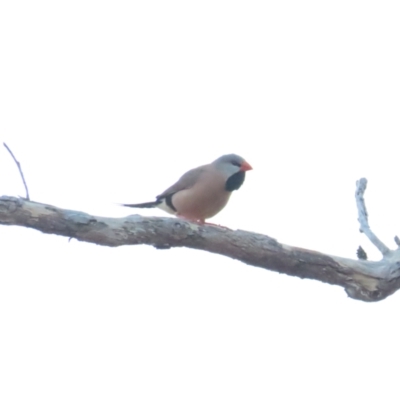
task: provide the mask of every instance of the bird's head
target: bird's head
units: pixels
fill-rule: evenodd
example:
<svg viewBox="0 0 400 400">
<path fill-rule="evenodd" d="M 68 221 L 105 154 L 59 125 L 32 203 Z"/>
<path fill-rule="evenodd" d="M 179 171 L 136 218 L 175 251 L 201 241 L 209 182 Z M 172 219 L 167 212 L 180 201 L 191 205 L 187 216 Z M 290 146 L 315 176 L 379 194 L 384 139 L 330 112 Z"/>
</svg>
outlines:
<svg viewBox="0 0 400 400">
<path fill-rule="evenodd" d="M 215 160 L 212 164 L 214 164 L 217 169 L 227 174 L 228 177 L 238 172 L 245 172 L 253 169 L 250 164 L 246 161 L 242 157 L 235 154 L 227 154 L 229 155 L 224 155 Z"/>
</svg>

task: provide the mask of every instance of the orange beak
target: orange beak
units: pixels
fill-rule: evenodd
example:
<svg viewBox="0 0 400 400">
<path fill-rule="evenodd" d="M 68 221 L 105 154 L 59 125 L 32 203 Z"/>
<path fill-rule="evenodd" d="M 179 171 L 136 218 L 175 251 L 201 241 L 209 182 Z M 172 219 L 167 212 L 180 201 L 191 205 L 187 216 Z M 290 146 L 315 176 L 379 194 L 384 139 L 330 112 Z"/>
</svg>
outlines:
<svg viewBox="0 0 400 400">
<path fill-rule="evenodd" d="M 251 165 L 245 161 L 244 160 L 240 168 L 240 171 L 248 171 L 253 169 Z"/>
</svg>

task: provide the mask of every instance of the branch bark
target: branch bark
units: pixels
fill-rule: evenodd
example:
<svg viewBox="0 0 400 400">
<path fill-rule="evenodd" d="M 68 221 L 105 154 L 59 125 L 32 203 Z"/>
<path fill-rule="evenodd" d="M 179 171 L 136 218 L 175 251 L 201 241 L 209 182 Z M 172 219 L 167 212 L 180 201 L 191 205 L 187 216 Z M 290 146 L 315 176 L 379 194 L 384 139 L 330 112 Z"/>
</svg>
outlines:
<svg viewBox="0 0 400 400">
<path fill-rule="evenodd" d="M 3 196 L 0 199 L 0 224 L 21 226 L 35 229 L 48 234 L 54 234 L 77 239 L 77 240 L 107 246 L 135 245 L 140 244 L 150 245 L 160 249 L 166 249 L 174 247 L 184 247 L 211 252 L 239 260 L 247 264 L 297 277 L 313 279 L 343 287 L 351 298 L 366 301 L 377 301 L 385 298 L 400 288 L 400 251 L 392 251 L 380 261 L 376 262 L 343 258 L 282 244 L 268 236 L 240 230 L 235 231 L 213 226 L 195 224 L 175 218 L 143 217 L 139 215 L 134 215 L 124 218 L 109 218 L 93 216 L 82 212 L 62 209 L 57 207 L 13 197 Z"/>
</svg>

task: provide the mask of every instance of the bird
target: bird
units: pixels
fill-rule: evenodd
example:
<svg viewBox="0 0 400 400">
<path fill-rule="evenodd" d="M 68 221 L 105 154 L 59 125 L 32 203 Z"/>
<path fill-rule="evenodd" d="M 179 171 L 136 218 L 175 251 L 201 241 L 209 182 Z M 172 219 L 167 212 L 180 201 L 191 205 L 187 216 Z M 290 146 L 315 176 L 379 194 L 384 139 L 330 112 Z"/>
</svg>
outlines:
<svg viewBox="0 0 400 400">
<path fill-rule="evenodd" d="M 235 154 L 227 154 L 218 158 L 210 164 L 200 166 L 190 170 L 181 176 L 179 180 L 156 197 L 156 201 L 134 204 L 121 204 L 122 206 L 136 208 L 158 208 L 183 219 L 201 224 L 207 224 L 206 220 L 216 215 L 226 206 L 233 191 L 239 189 L 242 185 L 245 179 L 246 172 L 253 169 L 249 163 L 243 158 Z"/>
</svg>

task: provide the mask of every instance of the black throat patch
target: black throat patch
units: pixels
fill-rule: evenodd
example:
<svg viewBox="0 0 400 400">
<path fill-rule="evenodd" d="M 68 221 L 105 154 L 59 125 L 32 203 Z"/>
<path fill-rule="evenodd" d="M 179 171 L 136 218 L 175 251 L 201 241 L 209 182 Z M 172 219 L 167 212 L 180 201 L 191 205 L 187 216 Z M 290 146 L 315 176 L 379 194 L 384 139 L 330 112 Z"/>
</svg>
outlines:
<svg viewBox="0 0 400 400">
<path fill-rule="evenodd" d="M 173 194 L 171 194 L 167 196 L 165 196 L 165 200 L 168 207 L 169 206 L 173 211 L 177 212 L 177 211 L 172 202 L 172 195 L 175 194 L 174 192 Z"/>
<path fill-rule="evenodd" d="M 231 192 L 235 190 L 238 190 L 242 185 L 245 179 L 245 173 L 244 171 L 240 171 L 229 177 L 227 181 L 226 180 L 225 189 L 226 191 Z"/>
</svg>

